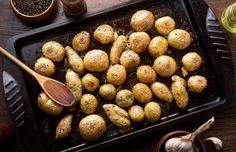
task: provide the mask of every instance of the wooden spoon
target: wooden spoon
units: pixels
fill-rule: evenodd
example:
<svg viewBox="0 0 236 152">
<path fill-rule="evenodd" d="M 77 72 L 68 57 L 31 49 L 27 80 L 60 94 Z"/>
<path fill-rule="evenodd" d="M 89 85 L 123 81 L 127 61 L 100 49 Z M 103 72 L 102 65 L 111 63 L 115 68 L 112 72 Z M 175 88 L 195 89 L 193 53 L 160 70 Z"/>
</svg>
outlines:
<svg viewBox="0 0 236 152">
<path fill-rule="evenodd" d="M 71 91 L 70 91 L 68 87 L 67 87 L 62 83 L 53 79 L 43 76 L 37 73 L 31 69 L 19 60 L 4 49 L 1 46 L 0 48 L 0 52 L 10 59 L 20 67 L 26 71 L 34 77 L 38 82 L 47 95 L 54 101 L 59 104 L 63 106 L 71 106 L 75 102 L 75 98 Z"/>
</svg>

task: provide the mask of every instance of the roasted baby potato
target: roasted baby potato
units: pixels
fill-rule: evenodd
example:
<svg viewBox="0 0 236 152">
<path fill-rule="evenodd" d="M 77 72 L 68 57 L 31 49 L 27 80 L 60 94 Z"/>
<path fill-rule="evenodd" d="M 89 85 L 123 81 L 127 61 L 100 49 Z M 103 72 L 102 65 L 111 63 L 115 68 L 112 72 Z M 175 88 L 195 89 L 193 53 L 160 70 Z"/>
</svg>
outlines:
<svg viewBox="0 0 236 152">
<path fill-rule="evenodd" d="M 81 97 L 80 106 L 81 111 L 85 114 L 91 114 L 95 112 L 97 108 L 98 104 L 98 102 L 95 96 L 91 94 L 85 94 Z"/>
<path fill-rule="evenodd" d="M 136 67 L 140 64 L 140 58 L 138 54 L 131 50 L 127 50 L 123 52 L 120 58 L 120 64 L 124 66 L 127 70 L 130 70 Z"/>
<path fill-rule="evenodd" d="M 183 50 L 187 48 L 191 43 L 192 40 L 190 35 L 187 31 L 180 29 L 176 29 L 172 31 L 171 31 L 168 36 L 168 40 L 167 38 L 169 45 L 170 45 L 174 48 L 178 50 Z"/>
<path fill-rule="evenodd" d="M 86 31 L 81 31 L 81 32 L 75 35 L 72 40 L 72 46 L 77 52 L 81 52 L 85 50 L 89 47 L 90 43 L 90 34 Z"/>
<path fill-rule="evenodd" d="M 185 88 L 186 86 L 187 85 L 185 80 L 179 76 L 177 75 L 175 75 L 171 77 L 171 79 L 173 82 L 177 82 L 177 81 L 183 85 Z"/>
<path fill-rule="evenodd" d="M 182 63 L 184 67 L 187 71 L 194 71 L 198 69 L 201 65 L 202 59 L 196 52 L 191 52 L 186 54 L 185 54 L 182 59 Z"/>
<path fill-rule="evenodd" d="M 132 91 L 134 96 L 137 101 L 143 104 L 147 103 L 148 102 L 152 99 L 152 92 L 150 88 L 149 89 L 148 85 L 141 83 L 136 83 L 138 84 L 134 85 Z"/>
<path fill-rule="evenodd" d="M 115 39 L 116 34 L 115 33 L 113 29 L 110 25 L 104 24 L 99 26 L 98 26 L 94 32 L 94 36 L 95 40 L 96 40 L 103 44 L 107 44 L 114 41 Z"/>
<path fill-rule="evenodd" d="M 44 57 L 40 57 L 40 58 L 36 60 L 34 67 L 34 70 L 38 73 L 45 76 L 52 76 L 55 72 L 55 64 L 49 59 Z"/>
<path fill-rule="evenodd" d="M 134 101 L 134 96 L 132 92 L 126 89 L 122 89 L 124 90 L 121 90 L 117 93 L 115 101 L 118 106 L 123 107 L 128 107 L 132 105 Z"/>
<path fill-rule="evenodd" d="M 87 52 L 84 58 L 84 65 L 86 69 L 93 72 L 93 71 L 96 72 L 101 72 L 105 71 L 108 67 L 109 65 L 109 61 L 108 56 L 106 52 L 101 50 L 92 50 L 88 52 Z"/>
<path fill-rule="evenodd" d="M 118 64 L 120 59 L 120 57 L 123 51 L 125 51 L 127 44 L 127 38 L 125 36 L 121 35 L 122 36 L 118 36 L 115 41 L 114 41 L 110 51 L 110 60 L 111 64 Z"/>
<path fill-rule="evenodd" d="M 38 98 L 37 102 L 40 109 L 45 113 L 51 115 L 57 115 L 61 113 L 63 109 L 63 106 L 60 105 L 51 100 L 46 94 L 47 93 L 42 92 L 38 97 Z"/>
<path fill-rule="evenodd" d="M 82 84 L 85 89 L 91 92 L 96 90 L 99 86 L 99 79 L 92 75 L 92 74 L 89 73 L 85 75 L 82 79 Z"/>
<path fill-rule="evenodd" d="M 67 46 L 66 48 L 65 46 L 66 53 L 70 67 L 76 72 L 79 73 L 83 73 L 85 69 L 83 62 L 83 61 L 79 55 L 78 55 L 76 51 L 74 51 L 71 47 Z"/>
<path fill-rule="evenodd" d="M 106 77 L 108 82 L 116 86 L 123 84 L 125 82 L 126 78 L 127 75 L 126 70 L 124 67 L 124 66 L 117 64 L 112 66 L 107 70 L 107 75 Z"/>
<path fill-rule="evenodd" d="M 168 49 L 168 44 L 167 40 L 163 37 L 159 36 L 154 37 L 152 40 L 151 40 L 148 48 L 149 54 L 155 58 L 159 57 L 158 56 L 166 54 Z"/>
<path fill-rule="evenodd" d="M 142 107 L 137 105 L 133 105 L 133 106 L 129 108 L 128 112 L 130 120 L 134 122 L 142 122 L 145 116 L 145 115 L 144 111 Z"/>
<path fill-rule="evenodd" d="M 131 21 L 131 25 L 135 30 L 139 32 L 146 31 L 152 28 L 152 27 L 154 23 L 154 14 L 153 16 L 152 12 L 145 10 L 140 10 L 138 11 L 132 16 Z"/>
<path fill-rule="evenodd" d="M 200 93 L 207 87 L 207 81 L 205 77 L 197 75 L 193 75 L 195 76 L 191 76 L 188 80 L 187 85 L 188 83 L 188 87 L 191 91 L 195 92 Z"/>
<path fill-rule="evenodd" d="M 69 87 L 76 99 L 75 105 L 76 104 L 80 101 L 80 100 L 82 96 L 82 83 L 80 77 L 79 79 L 79 75 L 72 70 L 70 69 L 68 69 L 65 76 L 66 84 Z"/>
<path fill-rule="evenodd" d="M 145 32 L 136 32 L 132 33 L 129 37 L 129 41 L 130 49 L 135 52 L 137 53 L 141 53 L 145 51 L 148 47 L 150 42 L 150 38 L 148 34 Z"/>
<path fill-rule="evenodd" d="M 156 79 L 156 74 L 152 67 L 151 67 L 147 65 L 143 65 L 138 68 L 136 73 L 138 80 L 144 83 L 151 83 L 155 81 Z"/>
<path fill-rule="evenodd" d="M 184 84 L 186 84 L 186 82 L 183 82 L 182 79 L 178 79 L 178 77 L 174 77 L 174 79 L 172 76 L 172 80 L 171 91 L 173 96 L 176 102 L 176 105 L 181 109 L 183 109 L 188 105 L 189 99 L 188 93 L 186 89 Z"/>
<path fill-rule="evenodd" d="M 106 129 L 106 124 L 104 120 L 101 116 L 93 114 L 85 117 L 79 122 L 79 131 L 83 139 L 90 142 L 93 141 L 97 140 L 99 138 L 105 133 Z"/>
<path fill-rule="evenodd" d="M 65 50 L 63 46 L 59 43 L 55 41 L 48 41 L 50 42 L 46 42 L 42 47 L 42 52 L 43 56 L 44 56 L 50 59 L 55 62 L 59 62 L 62 61 L 65 55 Z"/>
<path fill-rule="evenodd" d="M 159 56 L 159 57 L 155 59 L 153 66 L 153 68 L 157 74 L 158 74 L 163 77 L 168 77 L 172 76 L 175 72 L 177 68 L 177 66 L 175 60 L 171 57 L 166 55 L 163 55 Z"/>
<path fill-rule="evenodd" d="M 173 97 L 170 91 L 166 85 L 162 83 L 158 82 L 154 82 L 153 84 L 152 82 L 151 89 L 152 91 L 157 98 L 158 96 L 158 98 L 163 100 L 167 102 L 172 102 L 173 98 Z"/>
<path fill-rule="evenodd" d="M 114 85 L 110 84 L 106 84 L 102 85 L 99 89 L 99 94 L 104 98 L 107 100 L 111 100 L 115 98 L 116 96 L 116 89 Z"/>
<path fill-rule="evenodd" d="M 58 139 L 64 138 L 69 135 L 70 131 L 71 131 L 71 127 L 73 115 L 71 114 L 68 115 L 61 119 L 61 120 L 58 124 L 56 128 L 56 134 L 55 138 Z"/>
<path fill-rule="evenodd" d="M 147 121 L 151 122 L 155 122 L 159 120 L 161 115 L 161 109 L 159 104 L 155 102 L 151 101 L 152 102 L 147 103 L 144 108 L 145 116 L 147 120 Z"/>
<path fill-rule="evenodd" d="M 126 129 L 130 128 L 131 122 L 130 122 L 128 113 L 123 109 L 118 106 L 114 104 L 104 104 L 103 107 L 103 109 L 105 112 L 110 121 L 119 128 L 122 129 Z"/>
<path fill-rule="evenodd" d="M 175 29 L 175 22 L 172 18 L 168 16 L 163 16 L 165 17 L 162 17 L 156 20 L 155 23 L 155 27 L 158 33 L 163 34 L 161 35 L 166 35 L 168 34 Z"/>
</svg>

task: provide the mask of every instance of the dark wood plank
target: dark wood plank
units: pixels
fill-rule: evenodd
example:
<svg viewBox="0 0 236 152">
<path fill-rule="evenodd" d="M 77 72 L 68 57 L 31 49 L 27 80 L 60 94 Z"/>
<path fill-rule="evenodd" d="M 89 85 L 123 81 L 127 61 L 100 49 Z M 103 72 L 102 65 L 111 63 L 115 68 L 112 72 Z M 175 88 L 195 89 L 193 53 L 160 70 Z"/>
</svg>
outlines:
<svg viewBox="0 0 236 152">
<path fill-rule="evenodd" d="M 160 132 L 156 132 L 152 134 L 115 146 L 105 150 L 106 151 L 123 151 L 138 152 L 136 151 L 148 152 L 155 151 L 156 144 L 160 137 L 170 131 L 180 129 L 184 129 L 192 131 L 199 125 L 214 115 L 217 121 L 209 131 L 205 132 L 202 137 L 216 136 L 222 139 L 224 146 L 223 152 L 232 152 L 236 151 L 236 128 L 236 101 L 231 102 L 227 103 L 215 110 L 195 116 L 183 122 L 177 122 L 164 129 Z M 67 18 L 63 12 L 60 2 L 58 8 L 56 12 L 52 15 L 50 19 L 43 23 L 37 24 L 27 24 L 18 19 L 11 10 L 8 0 L 0 0 L 0 45 L 4 46 L 8 38 L 14 35 L 39 27 L 52 23 L 65 21 Z M 130 0 L 86 0 L 88 7 L 88 12 L 92 12 L 107 8 Z M 206 0 L 207 4 L 211 7 L 213 11 L 219 18 L 224 8 L 236 0 Z M 4 88 L 0 87 L 0 122 L 8 123 L 11 124 L 10 118 L 9 118 L 4 99 L 3 89 Z M 236 34 L 232 34 L 227 32 L 227 36 L 230 46 L 235 66 L 236 60 Z M 0 55 L 0 71 L 2 71 L 2 55 Z M 0 86 L 2 86 L 2 74 L 0 74 Z M 236 65 L 233 70 L 236 71 Z M 18 145 L 18 146 L 20 150 L 20 146 Z"/>
</svg>

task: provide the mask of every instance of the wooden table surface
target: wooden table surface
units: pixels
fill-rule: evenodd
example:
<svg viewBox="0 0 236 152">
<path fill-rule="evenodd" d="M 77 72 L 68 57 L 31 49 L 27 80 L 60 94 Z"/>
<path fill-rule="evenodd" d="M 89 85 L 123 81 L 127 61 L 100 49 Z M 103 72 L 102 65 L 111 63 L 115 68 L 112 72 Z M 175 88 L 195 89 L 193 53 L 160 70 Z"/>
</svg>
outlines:
<svg viewBox="0 0 236 152">
<path fill-rule="evenodd" d="M 133 152 L 142 151 L 150 152 L 155 151 L 155 147 L 157 142 L 160 138 L 162 136 L 170 131 L 180 129 L 184 129 L 192 131 L 199 125 L 214 115 L 216 120 L 215 124 L 206 132 L 202 136 L 201 138 L 212 136 L 216 136 L 222 139 L 224 145 L 223 150 L 225 152 L 236 152 L 236 101 L 231 101 L 216 109 L 202 115 L 197 115 L 189 119 L 182 122 L 178 122 L 162 131 L 156 132 L 151 135 L 147 135 L 141 138 L 135 139 L 119 145 L 114 146 L 104 150 L 105 151 L 129 151 Z M 27 24 L 18 19 L 11 10 L 8 0 L 0 0 L 0 45 L 4 46 L 8 38 L 10 37 L 38 27 L 57 22 L 64 22 L 67 18 L 64 14 L 60 4 L 55 14 L 48 20 L 43 23 L 33 25 Z M 103 9 L 128 1 L 129 0 L 86 0 L 88 7 L 88 12 L 94 12 Z M 217 16 L 219 18 L 224 8 L 236 0 L 206 0 L 207 3 L 213 11 Z M 12 125 L 6 108 L 3 91 L 3 87 L 0 87 L 0 121 Z M 232 34 L 227 32 L 227 36 L 230 46 L 232 54 L 235 66 L 236 60 L 236 34 Z M 2 55 L 0 55 L 0 71 L 2 71 L 2 59 Z M 0 74 L 0 86 L 2 86 L 2 74 Z M 23 148 L 16 148 L 21 152 Z M 16 146 L 20 147 L 20 145 Z"/>
</svg>

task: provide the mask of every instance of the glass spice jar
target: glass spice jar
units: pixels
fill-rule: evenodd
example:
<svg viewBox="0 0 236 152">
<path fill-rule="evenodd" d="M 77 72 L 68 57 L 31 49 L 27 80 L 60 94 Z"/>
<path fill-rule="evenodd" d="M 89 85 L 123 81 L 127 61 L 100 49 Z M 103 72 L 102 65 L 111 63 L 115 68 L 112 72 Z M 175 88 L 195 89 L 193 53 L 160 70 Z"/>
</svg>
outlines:
<svg viewBox="0 0 236 152">
<path fill-rule="evenodd" d="M 66 15 L 69 16 L 77 16 L 87 11 L 87 6 L 85 1 L 83 0 L 61 0 L 61 1 L 63 5 L 63 9 Z"/>
<path fill-rule="evenodd" d="M 221 19 L 222 24 L 226 30 L 230 31 L 228 32 L 236 33 L 236 2 L 232 4 L 225 9 L 222 14 Z"/>
</svg>

